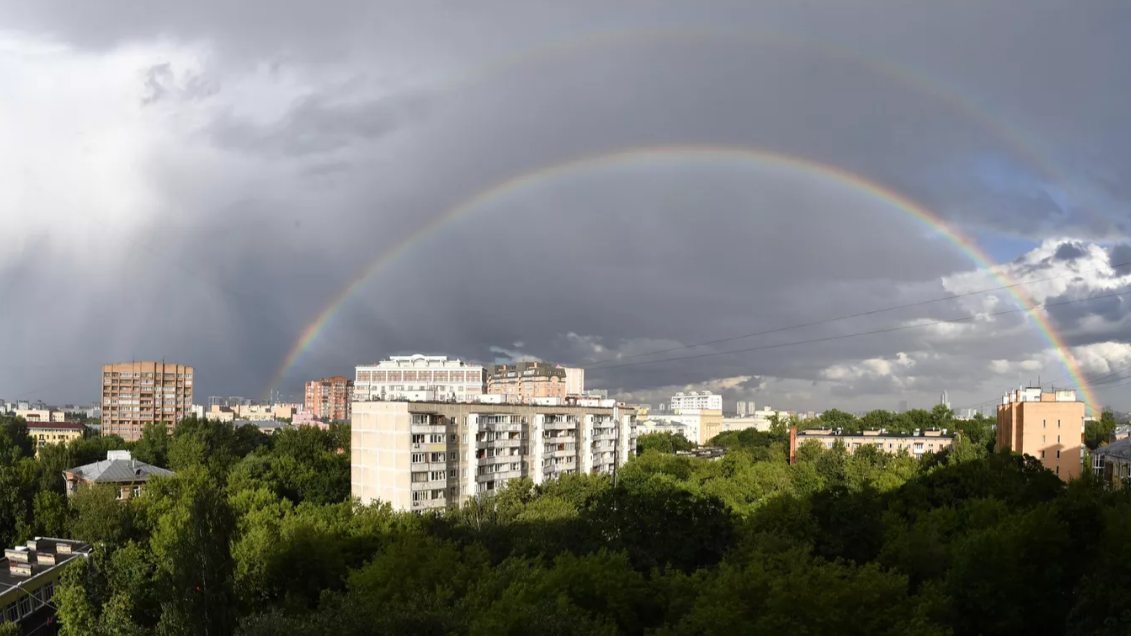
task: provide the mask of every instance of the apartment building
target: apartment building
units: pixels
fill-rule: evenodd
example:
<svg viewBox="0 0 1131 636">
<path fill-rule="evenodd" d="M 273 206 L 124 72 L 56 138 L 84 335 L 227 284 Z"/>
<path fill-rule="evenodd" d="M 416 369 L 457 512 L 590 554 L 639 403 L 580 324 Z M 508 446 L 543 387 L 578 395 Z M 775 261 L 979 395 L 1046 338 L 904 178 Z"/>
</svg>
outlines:
<svg viewBox="0 0 1131 636">
<path fill-rule="evenodd" d="M 520 403 L 530 402 L 534 398 L 564 398 L 568 395 L 581 395 L 568 393 L 569 382 L 566 368 L 543 362 L 516 362 L 518 363 L 494 365 L 488 367 L 486 375 L 486 394 L 507 396 L 507 402 Z"/>
<path fill-rule="evenodd" d="M 10 622 L 19 625 L 19 633 L 26 634 L 38 633 L 45 628 L 43 634 L 56 633 L 50 624 L 57 608 L 52 602 L 57 584 L 65 565 L 74 559 L 88 557 L 92 547 L 84 542 L 53 538 L 35 537 L 23 545 L 4 549 L 4 556 L 0 561 L 0 627 Z"/>
<path fill-rule="evenodd" d="M 565 367 L 566 379 L 566 394 L 576 396 L 585 395 L 585 369 L 581 368 Z"/>
<path fill-rule="evenodd" d="M 716 410 L 721 412 L 722 408 L 722 399 L 721 395 L 711 393 L 703 390 L 703 392 L 679 392 L 672 396 L 670 402 L 670 410 L 676 413 L 679 413 L 684 410 Z"/>
<path fill-rule="evenodd" d="M 634 412 L 611 401 L 602 401 L 600 406 L 388 401 L 357 402 L 352 405 L 351 450 L 351 492 L 365 504 L 378 500 L 390 502 L 394 509 L 420 511 L 458 505 L 473 497 L 493 494 L 513 478 L 529 477 L 537 484 L 567 473 L 611 473 L 635 453 L 637 432 Z"/>
<path fill-rule="evenodd" d="M 83 424 L 75 422 L 28 422 L 28 434 L 36 441 L 37 449 L 47 444 L 66 444 L 74 440 L 82 438 L 85 428 Z"/>
<path fill-rule="evenodd" d="M 1066 481 L 1076 478 L 1083 472 L 1084 448 L 1085 404 L 1078 400 L 1075 390 L 1044 391 L 1039 387 L 1021 387 L 1003 396 L 997 411 L 996 449 L 1008 448 L 1016 452 L 1038 458 L 1044 466 Z"/>
<path fill-rule="evenodd" d="M 681 409 L 679 413 L 650 413 L 648 417 L 659 425 L 670 427 L 678 426 L 686 439 L 698 445 L 704 445 L 724 430 L 724 422 L 721 410 L 687 408 L 689 409 Z"/>
<path fill-rule="evenodd" d="M 795 427 L 790 429 L 790 464 L 795 462 L 797 448 L 808 441 L 814 440 L 830 450 L 839 441 L 843 443 L 847 451 L 851 453 L 863 446 L 869 445 L 888 453 L 905 454 L 920 460 L 925 454 L 938 452 L 952 447 L 956 435 L 946 430 L 929 429 L 925 431 L 916 431 L 911 434 L 892 434 L 882 430 L 866 430 L 860 433 L 842 433 L 830 428 L 799 430 Z"/>
<path fill-rule="evenodd" d="M 418 354 L 409 356 L 393 356 L 376 364 L 357 366 L 354 387 L 354 402 L 375 400 L 396 401 L 473 401 L 485 393 L 485 369 L 480 365 L 465 363 L 457 359 L 450 359 L 446 356 L 428 356 Z"/>
<path fill-rule="evenodd" d="M 350 403 L 353 397 L 354 385 L 353 381 L 342 376 L 336 376 L 307 382 L 305 389 L 305 410 L 310 411 L 314 417 L 327 421 L 348 421 L 350 412 Z M 276 419 L 273 417 L 265 419 Z"/>
<path fill-rule="evenodd" d="M 192 411 L 193 385 L 193 367 L 163 362 L 132 362 L 104 365 L 102 371 L 102 397 L 103 417 L 101 427 L 101 435 L 118 435 L 128 441 L 137 441 L 145 425 L 154 422 L 164 422 L 170 429 Z"/>
</svg>

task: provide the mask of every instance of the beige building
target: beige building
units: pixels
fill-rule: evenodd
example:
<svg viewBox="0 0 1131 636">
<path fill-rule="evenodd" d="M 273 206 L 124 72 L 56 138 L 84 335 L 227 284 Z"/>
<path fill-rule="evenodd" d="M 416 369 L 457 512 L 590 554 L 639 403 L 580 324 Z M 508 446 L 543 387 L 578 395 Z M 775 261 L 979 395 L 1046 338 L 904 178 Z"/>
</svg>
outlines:
<svg viewBox="0 0 1131 636">
<path fill-rule="evenodd" d="M 568 393 L 568 383 L 567 372 L 565 368 L 542 362 L 519 362 L 510 364 L 491 365 L 486 371 L 486 394 L 506 396 L 509 403 L 527 403 L 536 398 L 557 398 L 564 399 Z"/>
<path fill-rule="evenodd" d="M 212 405 L 207 413 L 206 418 L 222 422 L 232 422 L 236 420 L 257 421 L 273 421 L 281 419 L 292 419 L 294 415 L 294 407 L 290 405 L 239 405 L 228 407 L 217 405 Z"/>
<path fill-rule="evenodd" d="M 585 395 L 585 368 L 577 368 L 565 367 L 566 379 L 566 395 L 577 396 Z"/>
<path fill-rule="evenodd" d="M 908 434 L 890 434 L 882 430 L 867 430 L 860 433 L 838 433 L 831 429 L 810 429 L 799 431 L 795 428 L 790 428 L 790 464 L 795 462 L 797 448 L 808 441 L 813 440 L 831 450 L 839 439 L 850 454 L 862 446 L 869 445 L 888 453 L 909 455 L 920 460 L 924 454 L 938 452 L 952 447 L 955 435 L 945 430 L 930 430 Z"/>
<path fill-rule="evenodd" d="M 1003 396 L 997 412 L 996 448 L 1005 449 L 1038 458 L 1044 466 L 1066 481 L 1076 478 L 1082 473 L 1084 456 L 1085 403 L 1078 401 L 1075 390 L 1044 392 L 1038 387 L 1022 388 Z"/>
<path fill-rule="evenodd" d="M 65 421 L 65 414 L 60 411 L 53 411 L 46 409 L 18 409 L 14 412 L 16 416 L 22 418 L 29 423 L 59 421 Z"/>
<path fill-rule="evenodd" d="M 376 364 L 356 366 L 353 401 L 385 400 L 390 401 L 404 400 L 409 401 L 475 401 L 485 393 L 485 370 L 483 366 L 450 359 L 445 356 L 428 356 L 417 354 L 409 356 L 393 356 Z"/>
<path fill-rule="evenodd" d="M 706 409 L 684 408 L 677 413 L 649 413 L 649 420 L 655 422 L 660 426 L 672 427 L 677 424 L 681 426 L 683 434 L 689 441 L 699 445 L 704 445 L 724 430 L 724 421 L 721 410 L 715 409 Z"/>
<path fill-rule="evenodd" d="M 510 479 L 529 476 L 536 484 L 566 473 L 610 473 L 636 452 L 635 412 L 605 400 L 601 406 L 523 405 L 482 403 L 369 401 L 353 403 L 351 422 L 351 492 L 365 504 L 378 500 L 390 502 L 394 509 L 418 511 L 457 505 L 472 497 L 494 494 Z"/>
<path fill-rule="evenodd" d="M 192 411 L 193 385 L 193 367 L 161 362 L 134 362 L 104 365 L 102 371 L 102 435 L 118 435 L 128 441 L 137 441 L 145 424 L 162 421 L 170 429 Z"/>
<path fill-rule="evenodd" d="M 66 444 L 73 440 L 82 438 L 85 428 L 84 424 L 72 422 L 28 422 L 28 434 L 36 441 L 37 449 L 47 444 Z"/>
</svg>

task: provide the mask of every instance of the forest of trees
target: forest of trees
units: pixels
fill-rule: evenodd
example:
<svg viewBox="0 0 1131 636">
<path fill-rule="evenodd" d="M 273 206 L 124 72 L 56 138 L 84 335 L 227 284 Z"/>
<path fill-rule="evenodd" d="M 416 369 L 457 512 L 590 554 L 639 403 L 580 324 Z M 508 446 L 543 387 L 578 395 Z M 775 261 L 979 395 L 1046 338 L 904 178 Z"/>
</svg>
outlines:
<svg viewBox="0 0 1131 636">
<path fill-rule="evenodd" d="M 863 447 L 852 454 L 808 441 L 790 466 L 785 427 L 720 435 L 727 456 L 715 461 L 673 455 L 679 440 L 641 438 L 642 453 L 619 471 L 615 488 L 607 476 L 577 475 L 538 486 L 522 478 L 495 495 L 443 515 L 398 513 L 381 504 L 361 506 L 349 500 L 349 427 L 287 429 L 270 438 L 249 427 L 187 419 L 171 434 L 154 427 L 132 446 L 114 438 L 91 438 L 44 450 L 38 459 L 21 421 L 0 421 L 0 536 L 6 545 L 33 535 L 69 536 L 96 543 L 92 558 L 68 565 L 56 596 L 63 635 L 290 635 L 597 635 L 800 634 L 833 636 L 1123 634 L 1131 632 L 1131 500 L 1087 478 L 1066 485 L 1032 459 L 993 451 L 989 421 L 956 422 L 939 412 L 943 426 L 964 432 L 953 448 L 920 461 Z M 130 448 L 139 459 L 173 468 L 176 476 L 153 479 L 142 497 L 117 502 L 112 491 L 88 488 L 67 501 L 59 473 L 64 468 L 103 458 L 107 448 Z"/>
</svg>

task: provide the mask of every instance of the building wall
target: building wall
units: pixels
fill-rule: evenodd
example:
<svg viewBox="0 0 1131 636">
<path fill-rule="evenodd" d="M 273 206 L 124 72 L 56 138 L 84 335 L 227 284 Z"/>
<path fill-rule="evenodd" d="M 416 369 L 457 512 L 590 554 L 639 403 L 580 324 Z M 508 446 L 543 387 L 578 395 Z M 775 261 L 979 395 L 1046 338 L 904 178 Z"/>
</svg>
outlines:
<svg viewBox="0 0 1131 636">
<path fill-rule="evenodd" d="M 102 371 L 102 414 L 101 435 L 118 435 L 128 441 L 137 441 L 144 425 L 154 422 L 162 422 L 171 428 L 191 411 L 192 405 L 194 374 L 193 367 L 163 362 L 136 362 L 104 365 Z"/>
<path fill-rule="evenodd" d="M 554 406 L 439 402 L 368 401 L 353 403 L 351 423 L 351 492 L 365 504 L 378 500 L 388 501 L 396 510 L 421 510 L 451 506 L 480 495 L 492 495 L 511 479 L 526 476 L 538 484 L 563 474 L 582 472 L 611 472 L 636 451 L 635 413 L 629 409 L 609 407 Z"/>
<path fill-rule="evenodd" d="M 1003 403 L 998 406 L 996 448 L 1008 448 L 1016 452 L 1038 458 L 1044 466 L 1066 481 L 1080 476 L 1083 469 L 1085 403 L 1074 400 L 1075 392 L 1046 393 L 1036 389 L 1019 389 L 1003 397 Z"/>
<path fill-rule="evenodd" d="M 564 399 L 568 393 L 568 381 L 566 369 L 545 363 L 533 362 L 523 362 L 518 364 L 493 365 L 488 368 L 486 376 L 486 393 L 494 395 L 506 395 L 511 402 L 524 403 L 536 398 L 557 398 Z"/>
<path fill-rule="evenodd" d="M 679 393 L 672 396 L 670 403 L 670 410 L 678 413 L 685 410 L 707 409 L 722 411 L 722 396 L 705 391 L 701 392 Z"/>
<path fill-rule="evenodd" d="M 29 435 L 36 441 L 38 454 L 38 448 L 48 444 L 66 444 L 73 440 L 82 438 L 84 430 L 83 425 L 75 423 L 57 422 L 53 424 L 64 424 L 68 426 L 52 426 L 52 423 L 36 424 L 29 424 L 28 428 Z"/>
<path fill-rule="evenodd" d="M 939 431 L 928 431 L 919 435 L 893 435 L 883 434 L 877 431 L 867 431 L 860 434 L 835 434 L 829 429 L 813 429 L 798 431 L 793 428 L 790 437 L 790 449 L 791 463 L 796 454 L 796 449 L 807 441 L 814 440 L 827 448 L 832 448 L 839 439 L 850 453 L 865 445 L 871 445 L 887 453 L 904 454 L 919 458 L 926 453 L 939 452 L 953 446 L 953 434 L 944 435 Z"/>
<path fill-rule="evenodd" d="M 312 381 L 306 383 L 305 402 L 306 410 L 311 411 L 315 417 L 328 421 L 348 421 L 350 416 L 350 407 L 354 382 L 342 376 L 338 376 Z M 273 417 L 264 419 L 276 419 Z"/>
<path fill-rule="evenodd" d="M 566 377 L 566 395 L 585 395 L 585 369 L 581 368 L 575 368 L 565 367 Z"/>
<path fill-rule="evenodd" d="M 353 401 L 387 400 L 392 401 L 418 398 L 443 400 L 470 401 L 485 393 L 485 368 L 479 365 L 467 364 L 459 360 L 450 360 L 445 356 L 418 356 L 393 356 L 374 365 L 361 365 L 356 368 Z"/>
</svg>

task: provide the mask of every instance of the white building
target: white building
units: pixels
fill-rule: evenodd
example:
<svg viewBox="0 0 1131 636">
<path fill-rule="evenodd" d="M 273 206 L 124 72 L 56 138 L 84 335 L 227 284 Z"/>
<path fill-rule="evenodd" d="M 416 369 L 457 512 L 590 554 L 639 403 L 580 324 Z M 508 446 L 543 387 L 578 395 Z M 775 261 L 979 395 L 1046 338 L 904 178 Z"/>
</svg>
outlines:
<svg viewBox="0 0 1131 636">
<path fill-rule="evenodd" d="M 566 377 L 566 395 L 585 395 L 585 369 L 581 368 L 575 368 L 565 367 Z"/>
<path fill-rule="evenodd" d="M 353 402 L 351 416 L 351 493 L 365 505 L 377 500 L 389 502 L 395 510 L 419 511 L 456 506 L 471 498 L 493 495 L 511 479 L 529 476 L 536 484 L 569 473 L 611 473 L 635 453 L 637 434 L 634 410 L 622 407 L 610 400 L 595 406 L 388 401 Z"/>
<path fill-rule="evenodd" d="M 465 363 L 459 360 L 450 360 L 445 356 L 428 356 L 418 354 L 410 356 L 393 356 L 376 364 L 357 366 L 354 387 L 354 401 L 360 402 L 377 400 L 394 401 L 400 400 L 415 401 L 473 401 L 485 393 L 485 370 L 483 366 Z"/>
<path fill-rule="evenodd" d="M 677 393 L 670 399 L 670 410 L 675 413 L 679 413 L 686 410 L 722 410 L 722 396 L 710 392 L 704 391 L 702 392 Z"/>
</svg>

